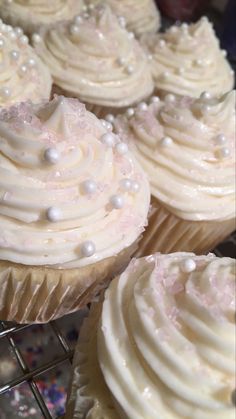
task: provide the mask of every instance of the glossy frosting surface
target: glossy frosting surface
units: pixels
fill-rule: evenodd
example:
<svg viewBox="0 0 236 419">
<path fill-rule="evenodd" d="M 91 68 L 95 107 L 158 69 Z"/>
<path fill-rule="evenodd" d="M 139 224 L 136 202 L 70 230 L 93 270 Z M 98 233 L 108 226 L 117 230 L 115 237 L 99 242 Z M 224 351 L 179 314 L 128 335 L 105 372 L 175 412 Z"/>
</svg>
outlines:
<svg viewBox="0 0 236 419">
<path fill-rule="evenodd" d="M 112 134 L 110 124 L 97 118 L 91 113 L 86 111 L 85 106 L 75 99 L 56 97 L 52 102 L 37 106 L 27 102 L 0 112 L 0 242 L 0 259 L 28 265 L 45 265 L 54 267 L 69 268 L 84 266 L 117 254 L 136 240 L 142 231 L 146 220 L 150 199 L 148 182 L 142 170 L 125 145 L 120 142 L 119 137 Z"/>
<path fill-rule="evenodd" d="M 35 53 L 33 49 L 28 43 L 28 39 L 20 28 L 14 28 L 0 22 L 0 106 L 8 106 L 16 102 L 27 100 L 29 99 L 33 102 L 38 102 L 42 99 L 48 99 L 51 91 L 51 77 L 49 71 L 45 65 Z"/>
<path fill-rule="evenodd" d="M 127 30 L 121 26 L 117 18 L 108 7 L 98 7 L 90 12 L 79 16 L 69 23 L 57 25 L 41 33 L 42 40 L 34 44 L 39 55 L 48 66 L 50 70 L 56 85 L 84 101 L 89 103 L 106 106 L 123 107 L 137 102 L 152 93 L 153 84 L 147 58 L 139 44 Z"/>
<path fill-rule="evenodd" d="M 133 111 L 134 115 L 130 117 L 125 115 L 117 117 L 115 124 L 116 130 L 123 139 L 127 142 L 148 175 L 150 180 L 152 194 L 166 206 L 172 212 L 183 219 L 194 220 L 225 220 L 235 218 L 235 90 L 217 99 L 212 99 L 206 92 L 197 100 L 186 97 L 179 99 L 172 95 L 167 95 L 163 102 L 154 97 L 155 103 L 148 105 L 142 104 Z"/>
<path fill-rule="evenodd" d="M 141 419 L 161 418 L 172 419 L 192 418 L 197 419 L 234 419 L 235 413 L 232 397 L 235 386 L 235 260 L 228 258 L 217 258 L 213 255 L 200 256 L 184 253 L 166 255 L 159 254 L 144 259 L 134 260 L 120 278 L 112 282 L 105 296 L 100 323 L 98 329 L 98 353 L 99 361 L 107 386 L 107 390 L 113 398 L 112 418 Z M 100 402 L 100 409 L 96 410 L 98 416 L 93 416 L 93 408 L 86 418 L 106 418 L 110 416 L 103 413 L 103 406 Z"/>
<path fill-rule="evenodd" d="M 159 29 L 160 25 L 160 17 L 159 12 L 153 0 L 106 0 L 105 2 L 110 6 L 116 15 L 124 17 L 127 23 L 129 30 L 133 31 L 138 35 L 145 33 L 151 32 L 155 32 Z M 93 5 L 98 4 L 104 3 L 104 1 L 98 0 L 92 0 L 88 2 Z"/>
<path fill-rule="evenodd" d="M 8 17 L 25 26 L 32 25 L 36 26 L 39 25 L 50 24 L 56 21 L 71 19 L 75 14 L 81 12 L 84 3 L 83 0 L 26 0 L 14 0 L 8 1 L 4 0 L 0 0 L 1 13 L 4 17 Z"/>
<path fill-rule="evenodd" d="M 206 90 L 215 95 L 220 95 L 232 89 L 234 84 L 234 74 L 225 56 L 225 51 L 220 50 L 219 41 L 216 36 L 211 23 L 204 17 L 196 23 L 189 25 L 185 23 L 180 26 L 173 26 L 162 34 L 150 35 L 144 36 L 143 42 L 146 46 L 151 58 L 152 73 L 154 78 L 157 89 L 176 94 L 197 97 Z"/>
</svg>

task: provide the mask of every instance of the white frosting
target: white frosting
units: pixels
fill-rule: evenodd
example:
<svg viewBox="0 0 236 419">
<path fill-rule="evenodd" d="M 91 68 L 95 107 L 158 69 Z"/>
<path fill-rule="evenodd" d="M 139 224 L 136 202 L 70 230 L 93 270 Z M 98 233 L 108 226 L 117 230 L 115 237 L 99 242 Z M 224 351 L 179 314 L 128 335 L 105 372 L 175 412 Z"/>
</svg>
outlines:
<svg viewBox="0 0 236 419">
<path fill-rule="evenodd" d="M 105 0 L 105 3 L 109 5 L 116 15 L 124 17 L 127 24 L 127 28 L 132 31 L 138 35 L 149 32 L 155 32 L 159 29 L 160 25 L 160 15 L 158 10 L 153 0 Z M 104 1 L 98 0 L 92 0 L 88 3 L 95 4 L 104 3 Z"/>
<path fill-rule="evenodd" d="M 34 102 L 38 102 L 43 99 L 48 99 L 51 91 L 51 77 L 48 70 L 39 57 L 37 57 L 33 48 L 28 45 L 28 38 L 20 31 L 0 22 L 0 106 L 8 106 L 16 102 L 22 101 L 30 99 Z"/>
<path fill-rule="evenodd" d="M 24 103 L 0 112 L 0 231 L 0 259 L 27 265 L 45 265 L 53 267 L 70 268 L 84 266 L 117 254 L 130 245 L 138 238 L 146 221 L 150 198 L 148 183 L 144 173 L 129 151 L 124 155 L 120 155 L 115 148 L 107 146 L 102 139 L 107 132 L 100 120 L 85 110 L 85 106 L 76 100 L 59 97 L 45 105 L 33 106 L 29 103 Z M 127 178 L 140 184 L 140 191 L 127 191 L 122 188 L 122 180 Z M 121 195 L 123 200 L 123 208 L 115 209 L 110 204 L 110 200 L 113 195 Z M 93 181 L 97 187 L 91 191 L 91 182 L 89 188 L 87 181 Z M 114 135 L 115 142 L 120 142 L 119 137 Z M 51 157 L 56 155 L 55 150 L 58 152 L 56 161 Z"/>
<path fill-rule="evenodd" d="M 217 258 L 213 255 L 205 256 L 196 256 L 185 252 L 168 255 L 157 254 L 145 259 L 133 260 L 126 271 L 112 282 L 106 293 L 98 330 L 98 358 L 107 386 L 104 390 L 104 396 L 99 403 L 94 399 L 94 409 L 98 414 L 93 416 L 93 407 L 85 417 L 92 418 L 156 419 L 158 417 L 168 419 L 235 419 L 235 410 L 232 400 L 232 394 L 235 388 L 235 260 L 228 258 Z M 196 268 L 191 274 L 183 271 L 182 267 L 189 258 L 195 260 Z M 109 404 L 111 416 L 102 413 L 107 411 L 107 403 L 109 392 L 115 402 Z M 83 396 L 89 396 L 84 389 Z"/>
<path fill-rule="evenodd" d="M 152 57 L 151 61 L 152 71 L 156 86 L 158 89 L 177 94 L 198 97 L 202 92 L 206 90 L 215 95 L 220 95 L 232 89 L 234 84 L 234 75 L 224 55 L 224 51 L 220 50 L 219 43 L 211 24 L 207 18 L 203 18 L 194 24 L 188 25 L 186 23 L 181 26 L 173 26 L 164 33 L 148 36 L 144 36 L 143 41 Z"/>
<path fill-rule="evenodd" d="M 67 24 L 61 24 L 42 32 L 42 42 L 34 43 L 38 54 L 48 66 L 54 79 L 55 84 L 86 102 L 104 106 L 123 107 L 134 103 L 149 95 L 153 89 L 153 84 L 147 59 L 136 39 L 131 39 L 129 33 L 121 27 L 117 19 L 111 12 L 109 8 L 97 8 L 85 17 L 81 17 L 78 23 L 78 16 L 74 21 Z"/>
<path fill-rule="evenodd" d="M 82 10 L 84 4 L 83 0 L 9 0 L 0 0 L 0 14 L 4 20 L 14 25 L 19 25 L 27 32 L 31 32 L 37 30 L 40 26 L 45 25 L 52 24 L 53 22 L 70 19 Z"/>
<path fill-rule="evenodd" d="M 226 220 L 235 218 L 235 90 L 217 99 L 211 99 L 207 93 L 197 100 L 186 97 L 178 99 L 171 95 L 166 96 L 165 101 L 158 101 L 148 106 L 146 110 L 137 108 L 132 117 L 124 116 L 118 117 L 115 122 L 116 129 L 123 141 L 127 142 L 148 175 L 151 183 L 152 194 L 159 200 L 173 213 L 183 219 L 192 220 Z"/>
</svg>

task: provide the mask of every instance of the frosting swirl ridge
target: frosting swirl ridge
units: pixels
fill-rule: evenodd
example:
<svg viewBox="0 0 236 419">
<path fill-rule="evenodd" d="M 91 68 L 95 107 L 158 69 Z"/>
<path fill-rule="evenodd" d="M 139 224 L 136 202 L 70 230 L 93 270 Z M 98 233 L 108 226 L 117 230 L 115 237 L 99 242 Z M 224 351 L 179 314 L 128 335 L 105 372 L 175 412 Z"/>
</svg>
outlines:
<svg viewBox="0 0 236 419">
<path fill-rule="evenodd" d="M 87 265 L 114 255 L 132 244 L 138 237 L 145 223 L 149 204 L 149 192 L 148 183 L 142 170 L 133 158 L 126 145 L 119 141 L 119 137 L 113 134 L 108 123 L 99 120 L 75 99 L 57 98 L 46 104 L 33 106 L 29 102 L 0 111 L 0 259 L 28 265 L 45 265 L 53 267 L 70 268 Z"/>
<path fill-rule="evenodd" d="M 70 19 L 82 11 L 83 4 L 84 4 L 83 0 L 49 0 L 51 1 L 43 0 L 40 1 L 36 0 L 14 0 L 8 1 L 4 0 L 0 0 L 1 14 L 6 22 L 7 20 L 12 24 L 21 26 L 26 32 L 30 32 L 34 31 L 42 25 L 47 25 L 53 22 Z"/>
<path fill-rule="evenodd" d="M 195 220 L 226 220 L 235 218 L 235 90 L 215 100 L 207 93 L 203 93 L 199 99 L 193 99 L 188 97 L 178 98 L 172 95 L 167 95 L 163 102 L 156 97 L 153 104 L 137 107 L 132 117 L 123 115 L 118 117 L 115 122 L 116 130 L 123 139 L 127 141 L 148 175 L 151 183 L 152 194 L 174 213 L 182 219 Z"/>
<path fill-rule="evenodd" d="M 122 107 L 137 102 L 151 93 L 153 89 L 153 84 L 146 56 L 139 44 L 120 24 L 117 18 L 108 7 L 97 7 L 88 14 L 77 16 L 73 22 L 58 25 L 41 32 L 42 41 L 34 44 L 39 55 L 48 66 L 54 79 L 55 84 L 86 102 L 106 106 Z"/>
<path fill-rule="evenodd" d="M 174 93 L 180 95 L 187 95 L 193 97 L 198 97 L 205 89 L 214 95 L 221 95 L 232 89 L 234 84 L 234 73 L 225 57 L 225 51 L 220 50 L 219 41 L 216 36 L 211 24 L 206 17 L 202 17 L 197 23 L 188 25 L 185 23 L 180 26 L 173 26 L 162 34 L 148 35 L 143 37 L 143 41 L 152 57 L 151 61 L 152 73 L 157 88 L 166 92 Z"/>
<path fill-rule="evenodd" d="M 0 76 L 0 106 L 8 106 L 14 103 L 30 99 L 34 102 L 38 102 L 42 99 L 48 99 L 50 95 L 52 82 L 49 71 L 40 58 L 36 55 L 34 50 L 28 43 L 28 39 L 20 28 L 15 28 L 0 22 L 0 59 L 1 63 Z"/>
<path fill-rule="evenodd" d="M 168 255 L 157 254 L 146 259 L 134 260 L 120 278 L 114 280 L 106 293 L 98 333 L 98 358 L 108 389 L 114 400 L 114 407 L 117 414 L 113 417 L 134 419 L 164 417 L 170 419 L 192 418 L 197 419 L 233 419 L 235 412 L 231 397 L 235 387 L 235 260 L 228 258 L 217 259 L 214 255 L 196 257 L 194 254 L 177 253 Z"/>
</svg>

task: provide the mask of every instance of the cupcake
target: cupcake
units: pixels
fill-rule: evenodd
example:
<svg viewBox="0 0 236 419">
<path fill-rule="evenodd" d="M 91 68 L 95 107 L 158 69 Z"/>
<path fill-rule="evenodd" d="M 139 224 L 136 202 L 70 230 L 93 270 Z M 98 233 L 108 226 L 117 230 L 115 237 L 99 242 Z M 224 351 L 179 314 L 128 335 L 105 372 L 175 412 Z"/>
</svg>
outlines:
<svg viewBox="0 0 236 419">
<path fill-rule="evenodd" d="M 74 371 L 66 418 L 113 419 L 127 418 L 131 419 L 146 418 L 150 419 L 163 418 L 234 419 L 235 411 L 235 260 L 228 258 L 218 258 L 213 255 L 202 256 L 186 253 L 177 253 L 168 255 L 159 254 L 133 261 L 122 275 L 114 280 L 106 292 L 104 302 L 95 306 L 82 328 L 74 359 Z"/>
<path fill-rule="evenodd" d="M 42 26 L 63 20 L 69 20 L 82 11 L 84 4 L 83 0 L 30 0 L 26 1 L 18 0 L 0 0 L 0 15 L 4 21 L 14 26 L 18 25 L 23 28 L 25 32 L 29 34 L 35 32 Z"/>
<path fill-rule="evenodd" d="M 149 96 L 154 88 L 149 67 L 146 56 L 138 43 L 134 38 L 133 34 L 126 31 L 119 22 L 118 18 L 114 16 L 108 7 L 99 7 L 92 10 L 89 14 L 78 16 L 71 22 L 54 26 L 42 31 L 40 35 L 36 34 L 32 38 L 36 51 L 50 70 L 55 84 L 61 93 L 81 99 L 87 106 L 91 110 L 100 116 L 104 116 L 108 113 L 118 111 L 137 102 Z"/>
<path fill-rule="evenodd" d="M 33 105 L 27 102 L 0 111 L 0 273 L 0 319 L 22 323 L 45 322 L 76 310 L 87 304 L 128 261 L 145 224 L 149 205 L 149 187 L 146 177 L 124 143 L 120 141 L 118 136 L 112 133 L 110 124 L 100 120 L 86 109 L 78 100 L 57 97 L 50 102 L 40 105 Z"/>
<path fill-rule="evenodd" d="M 232 89 L 234 84 L 234 73 L 226 59 L 226 50 L 220 50 L 219 41 L 216 36 L 212 25 L 206 17 L 202 17 L 197 23 L 188 25 L 184 23 L 180 26 L 174 25 L 164 33 L 153 35 L 148 35 L 143 37 L 143 42 L 148 51 L 152 69 L 152 73 L 158 94 L 174 93 L 180 95 L 186 95 L 197 98 L 204 91 L 208 91 L 214 95 L 221 95 Z"/>
<path fill-rule="evenodd" d="M 205 92 L 197 99 L 186 97 L 178 98 L 171 94 L 166 95 L 165 100 L 161 101 L 157 97 L 153 97 L 151 104 L 142 103 L 135 109 L 129 109 L 126 115 L 117 117 L 115 121 L 116 132 L 120 135 L 123 141 L 127 142 L 148 175 L 151 184 L 152 206 L 149 216 L 149 224 L 139 248 L 139 255 L 146 255 L 159 251 L 163 253 L 168 253 L 176 251 L 192 251 L 198 254 L 202 254 L 212 249 L 235 229 L 235 97 L 235 90 L 218 99 L 212 98 L 210 94 Z"/>
<path fill-rule="evenodd" d="M 138 36 L 139 36 L 145 33 L 155 33 L 160 27 L 160 15 L 155 3 L 154 0 L 105 0 L 105 3 L 109 5 L 115 14 L 120 17 L 120 19 L 124 26 L 125 26 L 127 22 L 127 28 L 132 31 Z M 104 4 L 104 1 L 98 0 L 90 0 L 89 3 L 91 5 L 100 4 Z"/>
<path fill-rule="evenodd" d="M 29 99 L 35 102 L 45 99 L 48 100 L 50 96 L 52 83 L 49 71 L 45 65 L 35 53 L 32 47 L 28 45 L 28 39 L 26 35 L 24 35 L 21 28 L 14 28 L 1 22 L 0 23 L 0 54 L 1 66 L 0 89 L 0 107 L 2 106 L 6 107 L 11 105 L 16 102 L 24 101 Z"/>
</svg>

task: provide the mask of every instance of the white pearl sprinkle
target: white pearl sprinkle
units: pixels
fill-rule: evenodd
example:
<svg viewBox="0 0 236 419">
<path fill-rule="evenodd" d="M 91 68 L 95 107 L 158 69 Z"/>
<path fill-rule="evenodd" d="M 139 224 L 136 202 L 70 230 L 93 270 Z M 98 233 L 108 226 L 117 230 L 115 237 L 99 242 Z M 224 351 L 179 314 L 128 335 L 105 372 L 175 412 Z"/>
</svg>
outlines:
<svg viewBox="0 0 236 419">
<path fill-rule="evenodd" d="M 36 64 L 36 60 L 33 58 L 29 58 L 27 61 L 27 65 L 30 67 L 34 67 Z"/>
<path fill-rule="evenodd" d="M 124 28 L 126 27 L 126 20 L 123 16 L 119 16 L 121 17 L 118 17 L 118 20 L 121 27 Z"/>
<path fill-rule="evenodd" d="M 172 145 L 173 143 L 173 141 L 171 137 L 165 136 L 167 137 L 163 137 L 160 141 L 160 145 L 164 147 L 167 147 Z"/>
<path fill-rule="evenodd" d="M 15 33 L 19 38 L 22 34 L 23 36 L 23 32 L 22 28 L 18 27 L 15 27 L 14 30 Z"/>
<path fill-rule="evenodd" d="M 148 60 L 152 61 L 151 60 L 153 59 L 153 55 L 151 54 L 148 55 Z"/>
<path fill-rule="evenodd" d="M 21 45 L 27 45 L 29 41 L 28 37 L 26 35 L 22 35 L 21 37 L 20 35 L 19 41 Z"/>
<path fill-rule="evenodd" d="M 128 38 L 131 40 L 135 38 L 135 36 L 133 32 L 128 32 Z"/>
<path fill-rule="evenodd" d="M 177 69 L 177 73 L 180 75 L 184 75 L 183 74 L 185 70 L 183 67 L 181 67 Z"/>
<path fill-rule="evenodd" d="M 226 136 L 222 133 L 218 135 L 215 137 L 215 142 L 218 144 L 224 144 L 226 141 Z"/>
<path fill-rule="evenodd" d="M 203 114 L 206 113 L 208 113 L 211 109 L 212 108 L 208 105 L 205 104 L 201 106 L 201 110 Z"/>
<path fill-rule="evenodd" d="M 82 186 L 83 190 L 84 193 L 87 194 L 94 194 L 97 190 L 97 185 L 95 181 L 89 179 L 89 180 L 84 181 Z"/>
<path fill-rule="evenodd" d="M 171 26 L 173 27 L 170 27 L 169 31 L 172 33 L 176 33 L 178 30 L 179 29 L 175 26 Z"/>
<path fill-rule="evenodd" d="M 115 118 L 114 115 L 110 114 L 108 114 L 107 116 L 106 114 L 105 120 L 110 123 L 113 123 Z"/>
<path fill-rule="evenodd" d="M 146 111 L 148 109 L 148 105 L 144 102 L 142 102 L 138 104 L 137 109 L 140 111 Z"/>
<path fill-rule="evenodd" d="M 212 98 L 210 97 L 212 97 L 210 92 L 204 91 L 206 92 L 204 92 L 200 95 L 200 99 L 204 100 L 208 100 Z"/>
<path fill-rule="evenodd" d="M 117 60 L 118 65 L 123 66 L 124 65 L 126 61 L 125 58 L 121 57 L 120 56 Z"/>
<path fill-rule="evenodd" d="M 17 61 L 19 59 L 20 55 L 19 51 L 15 50 L 11 50 L 13 51 L 10 51 L 10 58 L 15 61 Z"/>
<path fill-rule="evenodd" d="M 101 139 L 102 143 L 103 143 L 107 146 L 109 147 L 113 147 L 114 146 L 116 142 L 116 138 L 115 138 L 114 134 L 110 133 L 105 133 L 107 134 L 102 135 Z"/>
<path fill-rule="evenodd" d="M 3 98 L 7 98 L 11 96 L 11 92 L 10 88 L 9 88 L 5 86 L 6 87 L 2 87 L 0 90 L 0 96 L 5 97 Z"/>
<path fill-rule="evenodd" d="M 9 34 L 9 38 L 12 40 L 16 40 L 17 38 L 17 36 L 15 32 L 13 31 L 12 30 Z"/>
<path fill-rule="evenodd" d="M 195 62 L 196 65 L 200 67 L 204 65 L 204 63 L 202 59 L 196 59 Z"/>
<path fill-rule="evenodd" d="M 165 102 L 167 103 L 171 103 L 175 102 L 176 98 L 175 95 L 171 94 L 167 94 L 165 97 Z"/>
<path fill-rule="evenodd" d="M 227 52 L 224 48 L 221 52 L 222 52 L 223 57 L 226 57 L 227 56 Z"/>
<path fill-rule="evenodd" d="M 150 100 L 151 103 L 156 103 L 160 102 L 160 100 L 158 96 L 152 96 Z"/>
<path fill-rule="evenodd" d="M 52 207 L 48 208 L 46 213 L 47 219 L 51 222 L 56 222 L 60 220 L 61 220 L 61 216 L 62 216 L 61 210 L 57 207 Z"/>
<path fill-rule="evenodd" d="M 32 35 L 32 39 L 33 43 L 38 44 L 42 41 L 42 39 L 40 35 L 36 33 Z"/>
<path fill-rule="evenodd" d="M 88 257 L 93 256 L 96 250 L 95 245 L 92 241 L 84 241 L 86 242 L 82 243 L 81 248 L 81 255 L 85 257 Z"/>
<path fill-rule="evenodd" d="M 128 65 L 126 68 L 127 73 L 129 74 L 133 74 L 134 72 L 134 67 L 132 65 Z"/>
<path fill-rule="evenodd" d="M 121 142 L 117 144 L 116 143 L 115 149 L 118 154 L 123 155 L 127 153 L 128 151 L 128 147 L 126 143 Z"/>
<path fill-rule="evenodd" d="M 19 72 L 20 76 L 24 76 L 27 72 L 27 66 L 25 65 L 21 65 L 20 70 L 19 68 Z"/>
<path fill-rule="evenodd" d="M 161 39 L 160 39 L 158 43 L 158 45 L 160 48 L 164 48 L 166 44 L 165 40 Z"/>
<path fill-rule="evenodd" d="M 58 150 L 55 148 L 47 148 L 44 153 L 44 158 L 48 163 L 53 164 L 57 164 L 60 158 L 60 154 Z"/>
<path fill-rule="evenodd" d="M 131 188 L 132 192 L 137 193 L 140 189 L 140 184 L 136 181 L 132 181 L 132 183 Z"/>
<path fill-rule="evenodd" d="M 82 16 L 79 15 L 75 17 L 74 20 L 75 24 L 78 25 L 82 23 L 83 21 L 83 20 Z"/>
<path fill-rule="evenodd" d="M 130 191 L 132 186 L 132 180 L 128 178 L 125 178 L 121 180 L 120 183 L 121 188 L 126 191 Z"/>
<path fill-rule="evenodd" d="M 183 261 L 181 265 L 181 269 L 184 273 L 188 273 L 193 272 L 196 268 L 196 264 L 194 260 L 190 258 L 188 258 Z"/>
<path fill-rule="evenodd" d="M 219 148 L 218 153 L 219 157 L 225 159 L 223 158 L 228 158 L 230 155 L 231 154 L 229 149 L 226 147 L 224 147 L 220 149 Z"/>
<path fill-rule="evenodd" d="M 124 205 L 124 199 L 122 195 L 112 195 L 110 199 L 110 203 L 114 209 L 121 209 Z"/>
<path fill-rule="evenodd" d="M 130 118 L 134 115 L 135 112 L 133 108 L 128 108 L 126 111 L 126 115 L 129 119 Z"/>
<path fill-rule="evenodd" d="M 69 29 L 70 29 L 70 33 L 73 35 L 74 35 L 78 34 L 80 30 L 79 26 L 78 26 L 74 24 L 72 24 Z"/>
<path fill-rule="evenodd" d="M 4 43 L 5 45 L 4 39 L 0 39 L 0 48 L 1 50 L 4 46 Z"/>
<path fill-rule="evenodd" d="M 101 122 L 104 128 L 108 131 L 112 131 L 113 129 L 113 128 L 112 124 L 108 122 L 103 119 L 100 119 Z"/>
<path fill-rule="evenodd" d="M 164 80 L 165 79 L 169 78 L 170 74 L 168 71 L 166 71 L 162 73 L 161 76 Z"/>
</svg>

